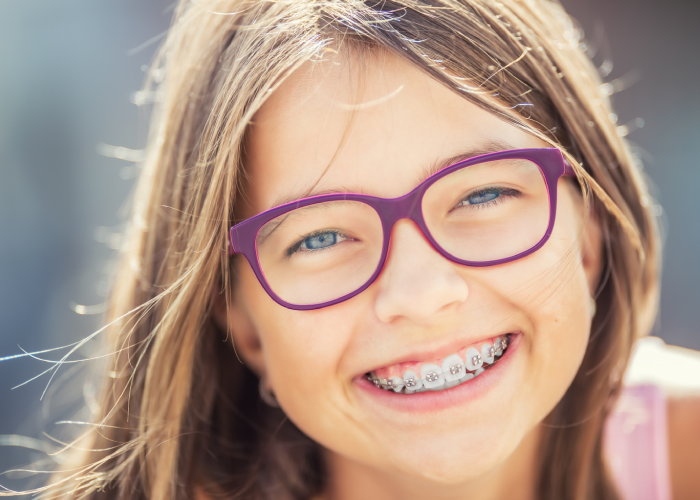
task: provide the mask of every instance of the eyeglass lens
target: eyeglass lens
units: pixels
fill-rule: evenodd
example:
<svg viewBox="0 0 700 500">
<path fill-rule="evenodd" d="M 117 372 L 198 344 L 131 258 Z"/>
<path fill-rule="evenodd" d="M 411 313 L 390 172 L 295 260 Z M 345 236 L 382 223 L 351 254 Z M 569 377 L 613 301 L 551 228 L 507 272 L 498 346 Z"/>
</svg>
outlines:
<svg viewBox="0 0 700 500">
<path fill-rule="evenodd" d="M 441 248 L 456 259 L 474 262 L 488 262 L 512 257 L 533 248 L 544 236 L 549 224 L 549 198 L 546 183 L 538 166 L 528 160 L 509 159 L 477 164 L 456 170 L 433 183 L 424 194 L 421 207 L 426 225 L 431 235 Z M 384 242 L 384 234 L 380 217 L 371 206 L 359 201 L 331 201 L 306 206 L 286 213 L 268 222 L 258 233 L 256 243 L 260 267 L 270 288 L 284 301 L 297 305 L 312 305 L 334 300 L 355 291 L 367 282 L 378 267 Z"/>
</svg>

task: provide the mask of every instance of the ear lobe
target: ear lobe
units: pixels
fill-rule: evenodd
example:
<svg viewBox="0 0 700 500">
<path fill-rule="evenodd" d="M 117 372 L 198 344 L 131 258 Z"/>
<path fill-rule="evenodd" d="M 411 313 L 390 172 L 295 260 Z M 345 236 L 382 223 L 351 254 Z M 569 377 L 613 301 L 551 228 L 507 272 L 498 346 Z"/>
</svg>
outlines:
<svg viewBox="0 0 700 500">
<path fill-rule="evenodd" d="M 260 377 L 266 372 L 261 341 L 249 310 L 240 296 L 238 290 L 234 290 L 231 302 L 227 305 L 224 294 L 215 289 L 213 296 L 212 318 L 221 330 L 230 333 L 236 351 L 246 365 Z"/>
</svg>

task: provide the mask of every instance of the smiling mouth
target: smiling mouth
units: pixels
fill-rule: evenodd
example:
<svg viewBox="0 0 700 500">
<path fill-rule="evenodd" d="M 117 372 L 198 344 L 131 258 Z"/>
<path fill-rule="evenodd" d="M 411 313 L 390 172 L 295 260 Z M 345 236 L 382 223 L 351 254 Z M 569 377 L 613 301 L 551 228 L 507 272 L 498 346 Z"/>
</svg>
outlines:
<svg viewBox="0 0 700 500">
<path fill-rule="evenodd" d="M 504 354 L 511 342 L 511 334 L 507 334 L 485 341 L 480 345 L 467 347 L 444 358 L 441 362 L 401 364 L 383 368 L 367 373 L 367 379 L 378 388 L 403 394 L 411 394 L 429 391 L 442 391 L 465 383 L 478 376 L 495 365 Z"/>
</svg>

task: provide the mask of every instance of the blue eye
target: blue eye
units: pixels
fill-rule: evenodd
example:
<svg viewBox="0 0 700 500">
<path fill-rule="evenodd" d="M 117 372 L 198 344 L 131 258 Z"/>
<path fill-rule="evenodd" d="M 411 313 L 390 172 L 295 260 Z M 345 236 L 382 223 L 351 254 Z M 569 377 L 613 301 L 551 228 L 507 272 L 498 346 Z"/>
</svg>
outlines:
<svg viewBox="0 0 700 500">
<path fill-rule="evenodd" d="M 467 204 L 474 205 L 486 203 L 494 200 L 500 196 L 500 190 L 492 189 L 486 190 L 480 191 L 465 198 L 464 202 L 467 202 Z"/>
<path fill-rule="evenodd" d="M 338 233 L 332 232 L 326 232 L 318 234 L 306 238 L 303 240 L 300 246 L 307 250 L 315 250 L 319 249 L 326 248 L 337 243 Z"/>
<path fill-rule="evenodd" d="M 286 251 L 286 255 L 289 257 L 296 253 L 311 253 L 315 251 L 328 249 L 340 243 L 348 238 L 340 232 L 336 230 L 323 230 L 311 234 L 304 237 Z"/>
<path fill-rule="evenodd" d="M 508 188 L 502 188 L 492 187 L 477 190 L 465 196 L 459 204 L 459 206 L 486 206 L 504 202 L 506 198 L 514 197 L 515 198 L 519 197 L 522 194 L 516 190 Z"/>
</svg>

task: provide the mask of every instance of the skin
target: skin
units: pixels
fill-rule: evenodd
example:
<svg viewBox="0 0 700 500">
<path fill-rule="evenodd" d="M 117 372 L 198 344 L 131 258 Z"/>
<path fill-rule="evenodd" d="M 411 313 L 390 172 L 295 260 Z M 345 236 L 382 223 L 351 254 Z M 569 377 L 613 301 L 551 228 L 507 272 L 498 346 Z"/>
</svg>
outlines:
<svg viewBox="0 0 700 500">
<path fill-rule="evenodd" d="M 700 411 L 700 398 L 696 394 L 669 400 L 668 407 L 669 451 L 671 474 L 671 484 L 674 500 L 691 500 L 697 498 L 700 487 L 700 478 L 697 473 L 700 468 Z"/>
<path fill-rule="evenodd" d="M 581 196 L 570 179 L 560 179 L 555 231 L 545 246 L 529 256 L 507 264 L 481 268 L 461 266 L 441 257 L 412 222 L 403 219 L 394 226 L 387 263 L 376 281 L 360 295 L 337 305 L 312 311 L 293 311 L 276 304 L 261 287 L 245 260 L 237 256 L 238 282 L 228 312 L 219 307 L 218 320 L 231 329 L 239 353 L 275 394 L 283 410 L 298 427 L 324 447 L 331 479 L 325 499 L 385 498 L 390 499 L 436 498 L 533 499 L 539 424 L 563 396 L 581 364 L 590 332 L 590 296 L 600 272 L 600 235 L 593 219 L 584 217 Z M 248 176 L 241 216 L 250 217 L 274 206 L 278 201 L 313 190 L 345 190 L 388 198 L 404 195 L 420 182 L 426 167 L 496 140 L 513 148 L 543 148 L 547 144 L 472 104 L 408 64 L 391 56 L 379 55 L 359 63 L 341 57 L 307 66 L 291 76 L 257 114 L 246 151 Z M 418 414 L 378 404 L 358 387 L 358 379 L 368 370 L 393 363 L 398 357 L 418 352 L 443 352 L 458 336 L 476 340 L 520 331 L 519 345 L 493 387 L 472 399 Z M 366 103 L 353 110 L 349 104 Z"/>
</svg>

